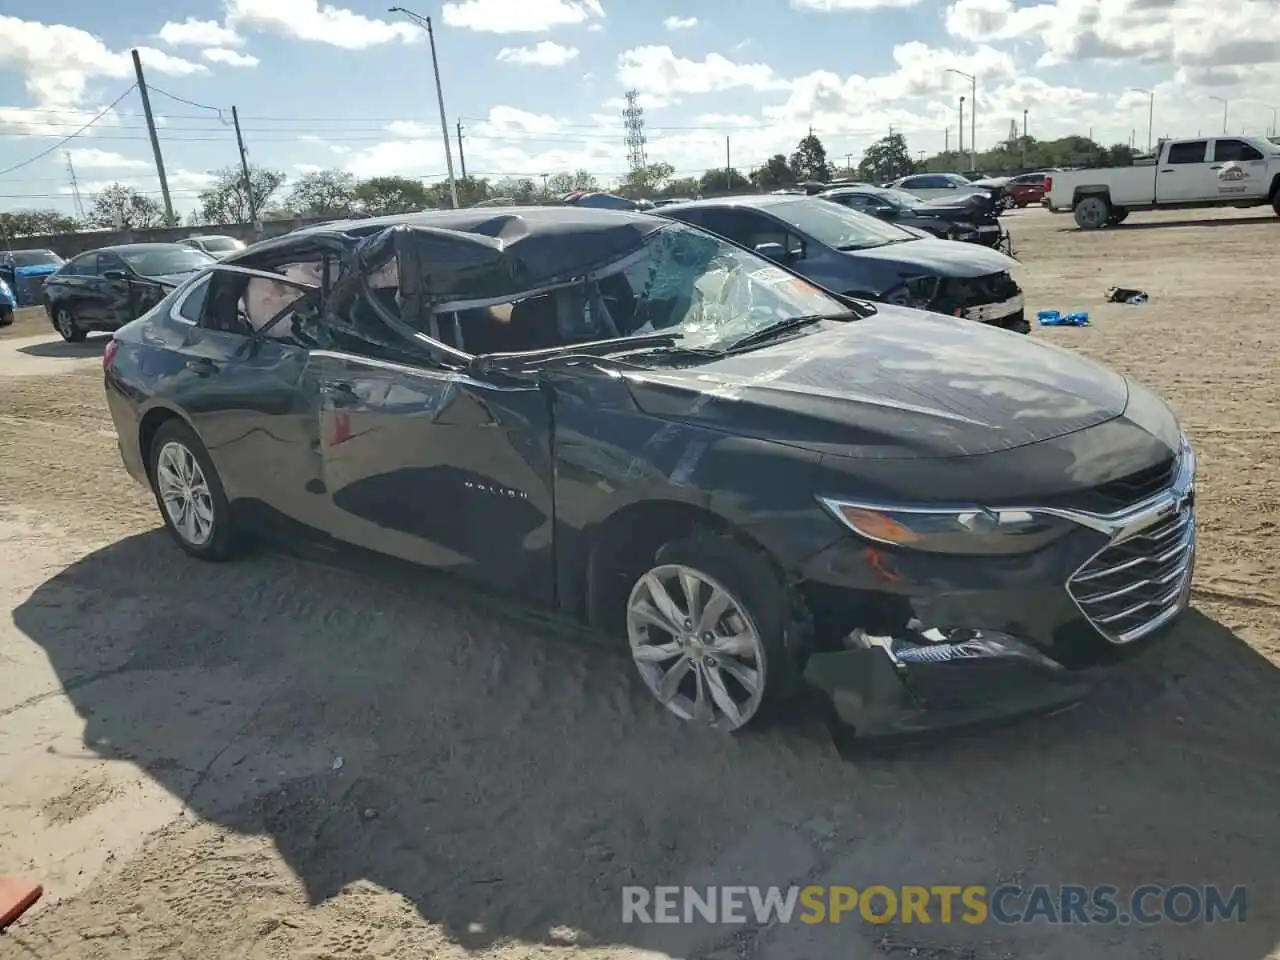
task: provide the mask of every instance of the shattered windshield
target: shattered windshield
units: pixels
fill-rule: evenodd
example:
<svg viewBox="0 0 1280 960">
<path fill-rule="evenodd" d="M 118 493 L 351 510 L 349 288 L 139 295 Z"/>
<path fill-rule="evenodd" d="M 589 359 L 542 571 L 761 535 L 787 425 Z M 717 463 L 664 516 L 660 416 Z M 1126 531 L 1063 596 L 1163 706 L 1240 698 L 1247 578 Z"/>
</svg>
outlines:
<svg viewBox="0 0 1280 960">
<path fill-rule="evenodd" d="M 621 337 L 678 332 L 683 346 L 721 348 L 767 326 L 795 317 L 844 314 L 848 308 L 816 287 L 755 254 L 683 224 L 675 223 L 651 235 L 638 253 L 623 260 L 620 269 L 599 277 L 598 286 L 604 306 Z"/>
</svg>

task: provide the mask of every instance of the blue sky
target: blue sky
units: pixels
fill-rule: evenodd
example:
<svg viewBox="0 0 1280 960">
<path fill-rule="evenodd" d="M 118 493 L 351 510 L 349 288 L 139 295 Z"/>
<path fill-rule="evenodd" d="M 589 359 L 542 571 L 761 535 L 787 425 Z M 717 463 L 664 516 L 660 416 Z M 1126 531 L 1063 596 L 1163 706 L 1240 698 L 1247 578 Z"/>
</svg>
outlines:
<svg viewBox="0 0 1280 960">
<path fill-rule="evenodd" d="M 1094 132 L 1098 140 L 1147 142 L 1147 96 L 1130 88 L 1156 90 L 1156 136 L 1219 132 L 1225 98 L 1231 132 L 1269 133 L 1280 86 L 1280 0 L 1223 0 L 1212 7 L 1197 0 L 1062 0 L 1016 5 L 1010 0 L 830 0 L 662 0 L 646 4 L 601 0 L 419 0 L 414 9 L 433 18 L 450 125 L 462 120 L 468 173 L 496 177 L 585 168 L 606 182 L 626 170 L 618 97 L 630 85 L 643 91 L 651 160 L 666 160 L 684 174 L 722 165 L 727 136 L 734 165 L 747 170 L 775 151 L 788 152 L 811 125 L 835 159 L 854 158 L 892 126 L 906 133 L 913 152 L 956 144 L 958 99 L 970 86 L 947 67 L 978 75 L 979 145 L 1004 137 L 1026 109 L 1032 135 Z M 428 51 L 422 32 L 378 2 L 363 0 L 189 0 L 161 5 L 125 0 L 113 4 L 64 0 L 10 0 L 0 21 L 0 170 L 23 162 L 58 143 L 127 90 L 133 80 L 128 50 L 141 47 L 177 207 L 189 209 L 210 171 L 237 161 L 228 108 L 236 104 L 253 161 L 297 175 L 311 169 L 340 166 L 362 177 L 390 172 L 438 179 L 445 171 Z M 65 151 L 69 150 L 85 195 L 116 179 L 150 192 L 157 189 L 136 92 L 81 136 L 0 178 L 0 210 L 34 205 L 71 209 Z"/>
</svg>

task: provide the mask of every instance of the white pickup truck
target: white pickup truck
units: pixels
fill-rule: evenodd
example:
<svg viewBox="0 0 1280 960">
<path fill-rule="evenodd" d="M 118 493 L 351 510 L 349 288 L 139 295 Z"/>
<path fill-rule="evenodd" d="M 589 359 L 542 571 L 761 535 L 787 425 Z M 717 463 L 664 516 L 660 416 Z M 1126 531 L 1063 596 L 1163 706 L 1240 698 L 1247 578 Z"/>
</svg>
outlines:
<svg viewBox="0 0 1280 960">
<path fill-rule="evenodd" d="M 1280 146 L 1265 139 L 1227 136 L 1163 141 L 1153 162 L 1149 159 L 1131 166 L 1055 172 L 1045 180 L 1045 194 L 1049 208 L 1056 212 L 1072 211 L 1077 224 L 1081 229 L 1096 229 L 1122 222 L 1132 210 L 1192 208 L 1223 206 L 1244 207 L 1271 204 L 1280 215 Z"/>
</svg>

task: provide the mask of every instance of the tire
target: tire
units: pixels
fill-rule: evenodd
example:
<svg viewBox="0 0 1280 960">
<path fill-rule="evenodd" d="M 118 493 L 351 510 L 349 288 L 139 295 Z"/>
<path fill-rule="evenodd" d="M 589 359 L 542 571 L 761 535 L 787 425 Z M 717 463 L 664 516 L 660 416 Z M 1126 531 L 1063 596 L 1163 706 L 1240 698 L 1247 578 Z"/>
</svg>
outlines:
<svg viewBox="0 0 1280 960">
<path fill-rule="evenodd" d="M 229 502 L 212 461 L 196 433 L 182 421 L 171 418 L 157 430 L 146 453 L 152 489 L 166 527 L 181 549 L 194 558 L 209 561 L 221 561 L 233 558 L 239 551 L 241 538 L 234 526 Z"/>
<path fill-rule="evenodd" d="M 78 343 L 84 341 L 87 332 L 78 325 L 71 310 L 65 306 L 59 306 L 54 309 L 52 317 L 54 328 L 65 341 L 71 343 Z"/>
<path fill-rule="evenodd" d="M 625 622 L 632 657 L 643 682 L 659 702 L 680 719 L 703 722 L 728 733 L 743 729 L 794 690 L 798 668 L 790 635 L 797 620 L 791 597 L 764 556 L 728 537 L 706 534 L 668 543 L 656 551 L 652 567 L 637 578 L 627 599 Z M 697 581 L 693 614 L 700 608 L 708 620 L 700 624 L 687 616 L 690 611 L 686 582 Z"/>
<path fill-rule="evenodd" d="M 1106 225 L 1108 219 L 1112 213 L 1111 205 L 1106 199 L 1100 196 L 1086 196 L 1077 202 L 1073 210 L 1075 221 L 1078 227 L 1083 230 L 1099 229 Z"/>
<path fill-rule="evenodd" d="M 14 323 L 15 315 L 15 310 L 6 309 L 0 312 L 0 327 L 6 327 L 11 325 Z"/>
<path fill-rule="evenodd" d="M 1113 208 L 1111 216 L 1107 220 L 1107 225 L 1110 226 L 1118 225 L 1126 220 L 1129 214 L 1128 209 L 1118 208 Z"/>
<path fill-rule="evenodd" d="M 1278 215 L 1280 215 L 1280 192 L 1277 192 L 1272 199 L 1272 204 L 1274 212 Z"/>
</svg>

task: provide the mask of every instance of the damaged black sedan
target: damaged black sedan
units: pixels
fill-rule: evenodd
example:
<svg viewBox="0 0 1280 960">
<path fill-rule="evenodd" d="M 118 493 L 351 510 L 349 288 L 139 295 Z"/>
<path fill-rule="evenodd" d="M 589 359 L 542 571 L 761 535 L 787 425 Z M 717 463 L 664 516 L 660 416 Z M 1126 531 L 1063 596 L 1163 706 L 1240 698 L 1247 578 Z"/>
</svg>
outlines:
<svg viewBox="0 0 1280 960">
<path fill-rule="evenodd" d="M 1193 455 L 1171 410 L 1140 386 L 1075 354 L 1018 335 L 912 309 L 835 296 L 754 253 L 682 223 L 615 211 L 551 207 L 453 211 L 326 225 L 265 242 L 210 267 L 115 335 L 104 356 L 106 392 L 127 470 L 153 490 L 166 526 L 185 552 L 208 561 L 229 558 L 269 524 L 337 546 L 354 545 L 475 578 L 620 639 L 652 694 L 676 716 L 737 730 L 800 688 L 822 691 L 841 718 L 868 735 L 1058 705 L 1080 694 L 1071 670 L 1153 635 L 1186 607 L 1194 560 Z"/>
</svg>

